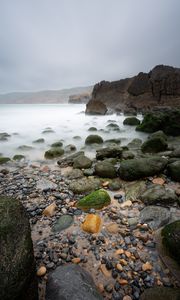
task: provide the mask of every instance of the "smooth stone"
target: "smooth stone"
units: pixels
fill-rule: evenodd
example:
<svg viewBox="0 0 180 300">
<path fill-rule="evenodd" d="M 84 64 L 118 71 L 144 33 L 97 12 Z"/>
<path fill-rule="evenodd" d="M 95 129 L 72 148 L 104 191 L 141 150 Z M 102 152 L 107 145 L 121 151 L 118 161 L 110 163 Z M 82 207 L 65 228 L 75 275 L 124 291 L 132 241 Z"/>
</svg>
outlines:
<svg viewBox="0 0 180 300">
<path fill-rule="evenodd" d="M 86 215 L 85 219 L 81 227 L 82 227 L 83 231 L 85 231 L 92 234 L 95 233 L 99 232 L 102 222 L 100 216 L 95 214 L 89 214 L 87 215 Z"/>
<path fill-rule="evenodd" d="M 160 185 L 153 185 L 153 186 L 148 188 L 140 197 L 140 198 L 144 203 L 149 205 L 159 203 L 164 205 L 166 204 L 170 204 L 175 202 L 179 202 L 177 195 L 176 195 L 174 190 Z"/>
<path fill-rule="evenodd" d="M 58 219 L 56 221 L 52 228 L 53 231 L 55 232 L 59 232 L 69 227 L 73 224 L 74 220 L 74 218 L 70 215 L 64 215 L 62 216 Z"/>
<path fill-rule="evenodd" d="M 166 208 L 158 206 L 148 206 L 141 210 L 139 220 L 142 223 L 147 223 L 150 227 L 151 228 L 156 230 L 157 229 L 162 226 L 163 226 L 169 222 L 170 216 L 170 211 Z"/>
</svg>

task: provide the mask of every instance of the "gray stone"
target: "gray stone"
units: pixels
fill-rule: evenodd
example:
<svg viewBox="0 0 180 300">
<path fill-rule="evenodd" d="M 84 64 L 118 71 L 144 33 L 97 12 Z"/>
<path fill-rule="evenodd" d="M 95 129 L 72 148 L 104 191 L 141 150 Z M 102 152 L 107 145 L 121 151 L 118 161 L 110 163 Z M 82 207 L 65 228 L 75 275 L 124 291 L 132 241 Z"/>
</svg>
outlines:
<svg viewBox="0 0 180 300">
<path fill-rule="evenodd" d="M 117 177 L 116 173 L 116 169 L 115 169 L 114 165 L 106 161 L 101 161 L 103 162 L 98 162 L 95 166 L 95 174 L 102 178 L 113 178 Z"/>
<path fill-rule="evenodd" d="M 40 179 L 37 183 L 37 189 L 44 191 L 51 190 L 55 190 L 57 188 L 57 184 L 54 183 L 47 179 Z"/>
<path fill-rule="evenodd" d="M 101 160 L 105 158 L 121 158 L 121 157 L 123 150 L 121 147 L 117 146 L 113 147 L 108 147 L 97 150 L 96 157 L 99 160 Z"/>
<path fill-rule="evenodd" d="M 76 158 L 74 160 L 73 168 L 82 169 L 87 169 L 91 167 L 92 163 L 92 161 L 87 157 L 83 155 L 79 156 Z"/>
<path fill-rule="evenodd" d="M 157 185 L 153 185 L 153 186 L 149 188 L 142 194 L 140 198 L 144 203 L 149 205 L 159 203 L 164 205 L 168 205 L 175 202 L 178 202 L 178 198 L 175 193 L 175 191 L 169 188 L 163 186 Z"/>
<path fill-rule="evenodd" d="M 49 275 L 46 291 L 46 300 L 103 300 L 103 297 L 99 294 L 91 276 L 87 271 L 83 270 L 79 265 L 72 265 L 61 266 L 59 267 Z"/>
<path fill-rule="evenodd" d="M 69 227 L 73 224 L 73 217 L 70 215 L 65 215 L 61 216 L 58 220 L 57 219 L 52 229 L 55 232 L 59 232 Z"/>
<path fill-rule="evenodd" d="M 69 187 L 74 193 L 79 194 L 89 193 L 90 192 L 100 188 L 101 184 L 101 183 L 100 179 L 96 178 L 86 178 L 85 176 L 85 178 L 74 180 L 70 182 Z"/>
<path fill-rule="evenodd" d="M 148 223 L 149 227 L 156 230 L 157 229 L 162 226 L 166 225 L 169 221 L 170 217 L 170 211 L 166 208 L 158 206 L 146 206 L 140 213 L 140 222 L 143 223 Z"/>
</svg>

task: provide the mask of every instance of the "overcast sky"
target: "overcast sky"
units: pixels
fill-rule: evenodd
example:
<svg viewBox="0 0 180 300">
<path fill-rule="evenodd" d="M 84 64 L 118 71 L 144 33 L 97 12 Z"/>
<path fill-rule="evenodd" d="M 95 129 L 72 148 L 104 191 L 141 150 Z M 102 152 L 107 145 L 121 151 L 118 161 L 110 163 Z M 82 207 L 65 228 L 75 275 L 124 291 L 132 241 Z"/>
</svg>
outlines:
<svg viewBox="0 0 180 300">
<path fill-rule="evenodd" d="M 15 91 L 24 91 L 65 88 L 90 85 L 102 80 L 115 80 L 134 75 L 141 71 L 147 72 L 157 64 L 166 64 L 180 67 L 180 0 L 0 0 L 0 93 Z"/>
</svg>

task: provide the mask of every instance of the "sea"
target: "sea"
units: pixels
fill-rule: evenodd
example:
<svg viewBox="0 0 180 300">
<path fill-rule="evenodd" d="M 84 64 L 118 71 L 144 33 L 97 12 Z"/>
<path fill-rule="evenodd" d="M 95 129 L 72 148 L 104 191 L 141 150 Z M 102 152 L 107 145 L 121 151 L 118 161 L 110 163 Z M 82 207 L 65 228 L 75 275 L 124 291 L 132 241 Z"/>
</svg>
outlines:
<svg viewBox="0 0 180 300">
<path fill-rule="evenodd" d="M 0 154 L 11 158 L 16 154 L 21 154 L 25 155 L 26 159 L 32 161 L 44 160 L 44 152 L 50 148 L 52 143 L 59 141 L 63 142 L 64 149 L 67 145 L 72 144 L 76 146 L 77 150 L 83 150 L 87 156 L 92 158 L 95 154 L 95 147 L 85 147 L 85 139 L 90 134 L 98 134 L 105 140 L 116 138 L 121 139 L 121 145 L 123 146 L 128 144 L 132 139 L 137 138 L 144 140 L 148 136 L 144 133 L 136 131 L 134 126 L 123 125 L 123 121 L 127 117 L 122 114 L 120 115 L 115 114 L 102 116 L 93 116 L 85 114 L 85 104 L 0 104 L 0 132 L 7 132 L 10 136 L 7 141 L 0 141 Z M 106 126 L 112 123 L 119 125 L 120 131 L 111 130 Z M 17 148 L 23 145 L 34 147 L 28 150 L 21 150 Z M 33 143 L 33 140 L 44 138 L 45 142 L 40 144 Z M 92 132 L 88 130 L 91 127 L 96 127 L 97 131 Z M 52 132 L 46 133 L 42 132 L 47 129 L 52 129 Z M 138 115 L 138 119 L 142 119 L 142 115 Z"/>
</svg>

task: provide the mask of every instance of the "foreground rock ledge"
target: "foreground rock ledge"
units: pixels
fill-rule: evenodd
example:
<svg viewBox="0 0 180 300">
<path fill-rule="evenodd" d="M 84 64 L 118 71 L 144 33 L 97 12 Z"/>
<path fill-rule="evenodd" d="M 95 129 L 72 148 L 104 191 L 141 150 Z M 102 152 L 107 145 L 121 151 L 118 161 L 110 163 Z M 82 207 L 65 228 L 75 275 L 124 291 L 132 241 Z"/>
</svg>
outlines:
<svg viewBox="0 0 180 300">
<path fill-rule="evenodd" d="M 37 282 L 35 272 L 35 264 L 29 222 L 24 209 L 22 205 L 18 200 L 10 198 L 4 197 L 0 197 L 0 272 L 0 299 L 7 300 L 37 300 L 38 298 Z"/>
<path fill-rule="evenodd" d="M 86 300 L 103 300 L 103 298 L 98 292 L 96 287 L 90 274 L 81 268 L 80 266 L 71 264 L 72 265 L 61 266 L 59 267 L 49 275 L 46 291 L 46 300 Z"/>
</svg>

